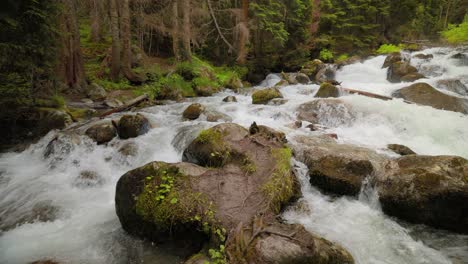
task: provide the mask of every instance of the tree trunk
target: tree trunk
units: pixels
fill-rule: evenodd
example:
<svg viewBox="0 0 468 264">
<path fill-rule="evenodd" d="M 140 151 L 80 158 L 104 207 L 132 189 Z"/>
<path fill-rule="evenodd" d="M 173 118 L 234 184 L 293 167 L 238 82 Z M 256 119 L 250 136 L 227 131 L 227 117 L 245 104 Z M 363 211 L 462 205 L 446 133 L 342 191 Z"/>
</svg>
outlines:
<svg viewBox="0 0 468 264">
<path fill-rule="evenodd" d="M 121 65 L 121 61 L 120 54 L 121 56 L 120 43 L 120 37 L 119 20 L 119 16 L 117 7 L 116 0 L 109 0 L 110 15 L 111 25 L 112 43 L 111 60 L 111 71 L 110 76 L 113 81 L 118 81 L 120 72 Z"/>
<path fill-rule="evenodd" d="M 172 32 L 173 50 L 174 56 L 176 60 L 180 60 L 179 47 L 179 31 L 178 33 L 179 28 L 179 24 L 178 5 L 178 0 L 172 0 L 172 17 L 173 21 L 172 26 Z"/>
<path fill-rule="evenodd" d="M 310 33 L 311 43 L 314 38 L 315 34 L 318 32 L 320 19 L 321 10 L 320 9 L 321 0 L 313 0 L 312 13 L 312 21 L 310 29 Z"/>
<path fill-rule="evenodd" d="M 249 41 L 249 37 L 250 33 L 248 25 L 248 17 L 249 1 L 247 0 L 242 0 L 242 7 L 241 22 L 239 25 L 239 50 L 237 59 L 237 63 L 241 64 L 242 65 L 246 63 L 246 60 L 248 52 L 248 48 L 247 46 Z"/>
<path fill-rule="evenodd" d="M 100 0 L 92 0 L 91 15 L 91 41 L 96 42 L 100 42 L 102 39 L 102 26 L 101 28 L 102 22 L 102 4 Z"/>
<path fill-rule="evenodd" d="M 64 82 L 71 88 L 76 91 L 79 91 L 86 86 L 84 67 L 80 46 L 80 37 L 75 4 L 74 0 L 62 0 L 63 6 L 63 10 L 61 18 L 62 42 L 61 57 L 58 72 Z"/>
<path fill-rule="evenodd" d="M 191 5 L 190 0 L 181 0 L 182 3 L 181 8 L 183 11 L 183 36 L 182 38 L 183 44 L 182 46 L 183 48 L 181 56 L 181 59 L 185 61 L 190 61 L 192 56 L 191 51 L 191 24 L 190 19 Z"/>
</svg>

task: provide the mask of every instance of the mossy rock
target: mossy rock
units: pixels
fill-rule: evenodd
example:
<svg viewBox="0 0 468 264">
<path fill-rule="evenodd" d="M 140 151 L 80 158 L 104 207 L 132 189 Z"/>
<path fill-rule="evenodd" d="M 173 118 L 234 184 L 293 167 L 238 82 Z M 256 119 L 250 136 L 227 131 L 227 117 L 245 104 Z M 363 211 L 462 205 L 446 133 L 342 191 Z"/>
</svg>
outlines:
<svg viewBox="0 0 468 264">
<path fill-rule="evenodd" d="M 413 66 L 411 66 L 409 62 L 403 61 L 397 61 L 399 62 L 392 63 L 389 67 L 387 71 L 387 80 L 390 82 L 394 83 L 398 83 L 402 81 L 402 77 L 408 75 L 417 73 L 417 69 Z"/>
<path fill-rule="evenodd" d="M 315 95 L 315 97 L 320 98 L 328 98 L 332 97 L 336 98 L 340 96 L 340 92 L 338 88 L 335 86 L 329 83 L 325 82 L 326 83 L 322 83 L 318 91 Z"/>
<path fill-rule="evenodd" d="M 188 171 L 201 171 L 195 165 L 185 164 L 169 164 L 161 162 L 152 162 L 144 166 L 128 172 L 119 179 L 116 189 L 116 211 L 124 230 L 133 235 L 147 238 L 155 242 L 166 242 L 171 241 L 185 248 L 190 248 L 189 252 L 198 252 L 204 242 L 208 241 L 208 236 L 203 230 L 203 222 L 215 222 L 212 213 L 209 220 L 206 216 L 209 211 L 215 210 L 207 197 L 191 188 L 192 176 L 187 174 Z"/>
<path fill-rule="evenodd" d="M 117 132 L 116 129 L 111 122 L 107 122 L 102 124 L 97 124 L 92 126 L 86 130 L 85 134 L 92 139 L 98 144 L 102 144 L 106 143 L 110 141 L 115 137 L 117 136 Z"/>
<path fill-rule="evenodd" d="M 118 136 L 122 139 L 134 138 L 147 133 L 150 130 L 151 126 L 148 119 L 144 116 L 140 114 L 134 115 L 126 115 L 122 116 L 118 124 Z"/>
<path fill-rule="evenodd" d="M 194 103 L 190 105 L 184 110 L 184 111 L 182 115 L 185 119 L 192 120 L 198 119 L 200 115 L 204 112 L 205 108 L 204 106 L 198 103 Z"/>
<path fill-rule="evenodd" d="M 303 65 L 301 71 L 300 69 L 300 73 L 306 74 L 309 78 L 314 79 L 319 70 L 320 70 L 325 67 L 325 64 L 320 60 L 316 59 L 312 61 L 310 61 L 308 62 Z"/>
<path fill-rule="evenodd" d="M 227 88 L 232 90 L 237 91 L 243 88 L 244 86 L 241 79 L 240 79 L 236 76 L 234 76 L 230 78 L 225 85 L 226 87 Z"/>
<path fill-rule="evenodd" d="M 384 212 L 410 222 L 425 224 L 438 228 L 442 228 L 463 233 L 468 233 L 468 188 L 468 160 L 461 157 L 451 156 L 434 156 L 408 155 L 397 159 L 389 163 L 386 167 L 389 168 L 384 175 L 378 177 L 376 186 L 379 193 L 379 198 Z"/>
<path fill-rule="evenodd" d="M 268 89 L 259 90 L 255 91 L 252 95 L 252 103 L 255 104 L 266 104 L 271 100 L 277 98 L 283 98 L 283 97 L 280 91 L 276 88 L 266 88 Z"/>
<path fill-rule="evenodd" d="M 386 58 L 383 65 L 382 64 L 382 68 L 386 68 L 391 66 L 394 63 L 403 61 L 403 58 L 400 52 L 396 52 L 389 54 Z"/>
</svg>

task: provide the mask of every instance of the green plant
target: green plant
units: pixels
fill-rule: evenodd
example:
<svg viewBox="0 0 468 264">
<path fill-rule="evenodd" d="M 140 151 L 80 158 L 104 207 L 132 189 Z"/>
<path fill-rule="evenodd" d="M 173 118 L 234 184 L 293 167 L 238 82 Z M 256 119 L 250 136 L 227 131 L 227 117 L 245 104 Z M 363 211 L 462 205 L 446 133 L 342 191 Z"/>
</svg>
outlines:
<svg viewBox="0 0 468 264">
<path fill-rule="evenodd" d="M 464 22 L 458 25 L 449 25 L 448 29 L 442 32 L 442 36 L 450 43 L 453 44 L 457 44 L 468 43 L 468 15 L 465 15 L 465 17 Z"/>
<path fill-rule="evenodd" d="M 65 100 L 63 96 L 56 94 L 52 96 L 51 99 L 55 105 L 57 109 L 58 108 L 64 108 L 65 106 Z"/>
<path fill-rule="evenodd" d="M 327 49 L 323 49 L 320 51 L 319 58 L 320 60 L 327 61 L 331 61 L 334 57 L 333 53 L 329 50 Z"/>
<path fill-rule="evenodd" d="M 402 46 L 401 45 L 397 46 L 392 44 L 384 44 L 380 46 L 379 49 L 376 50 L 376 53 L 381 54 L 387 54 L 395 52 L 400 52 L 402 48 Z"/>
<path fill-rule="evenodd" d="M 337 63 L 345 61 L 349 58 L 349 55 L 347 54 L 341 54 L 336 60 L 336 62 L 339 62 Z"/>
</svg>

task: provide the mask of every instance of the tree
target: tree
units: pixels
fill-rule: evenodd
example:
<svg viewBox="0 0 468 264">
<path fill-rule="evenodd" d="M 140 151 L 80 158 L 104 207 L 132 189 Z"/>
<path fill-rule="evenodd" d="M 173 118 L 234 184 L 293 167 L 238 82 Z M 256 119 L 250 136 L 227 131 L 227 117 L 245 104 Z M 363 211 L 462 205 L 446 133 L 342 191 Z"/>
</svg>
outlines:
<svg viewBox="0 0 468 264">
<path fill-rule="evenodd" d="M 119 79 L 121 64 L 121 60 L 120 56 L 121 54 L 119 20 L 118 8 L 117 7 L 116 0 L 109 0 L 109 10 L 111 26 L 112 43 L 111 54 L 111 63 L 110 76 L 113 81 L 118 81 Z"/>
<path fill-rule="evenodd" d="M 102 39 L 102 25 L 103 21 L 102 16 L 103 18 L 102 9 L 103 9 L 102 2 L 101 0 L 91 0 L 91 16 L 90 14 L 91 22 L 91 41 L 96 42 L 100 42 Z"/>
<path fill-rule="evenodd" d="M 246 59 L 248 51 L 247 44 L 248 46 L 249 40 L 249 36 L 250 34 L 248 22 L 249 23 L 248 13 L 249 11 L 249 0 L 242 0 L 241 13 L 241 21 L 238 26 L 239 38 L 239 50 L 237 59 L 237 63 L 243 65 L 246 63 Z"/>
</svg>

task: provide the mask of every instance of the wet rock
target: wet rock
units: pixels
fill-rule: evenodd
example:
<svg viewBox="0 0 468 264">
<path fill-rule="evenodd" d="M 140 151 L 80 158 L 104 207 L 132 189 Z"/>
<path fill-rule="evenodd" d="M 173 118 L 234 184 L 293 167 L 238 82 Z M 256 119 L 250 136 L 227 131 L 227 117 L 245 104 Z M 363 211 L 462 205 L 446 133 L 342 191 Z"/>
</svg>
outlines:
<svg viewBox="0 0 468 264">
<path fill-rule="evenodd" d="M 75 187 L 82 188 L 87 188 L 99 186 L 103 185 L 104 181 L 104 180 L 97 172 L 88 170 L 83 170 L 85 171 L 81 171 L 79 175 L 75 180 L 73 184 Z"/>
<path fill-rule="evenodd" d="M 438 77 L 443 75 L 446 71 L 447 70 L 438 65 L 421 65 L 419 69 L 419 72 L 425 76 Z"/>
<path fill-rule="evenodd" d="M 398 154 L 402 156 L 411 155 L 417 154 L 415 152 L 408 147 L 403 145 L 395 144 L 390 144 L 386 146 L 388 147 L 387 148 Z"/>
<path fill-rule="evenodd" d="M 382 68 L 386 68 L 391 66 L 393 64 L 397 62 L 400 62 L 404 60 L 404 59 L 401 53 L 399 52 L 396 52 L 389 54 L 386 58 L 382 67 Z"/>
<path fill-rule="evenodd" d="M 401 98 L 418 104 L 430 106 L 439 109 L 463 113 L 466 114 L 468 113 L 468 100 L 466 99 L 456 97 L 445 94 L 437 90 L 428 84 L 426 83 L 417 83 L 410 86 L 400 89 L 393 93 L 393 97 Z"/>
<path fill-rule="evenodd" d="M 301 128 L 303 124 L 302 121 L 298 120 L 296 122 L 295 120 L 294 127 L 297 128 Z"/>
<path fill-rule="evenodd" d="M 271 100 L 277 98 L 283 98 L 283 97 L 280 91 L 276 88 L 266 88 L 268 89 L 259 90 L 255 91 L 252 95 L 252 103 L 255 104 L 266 104 Z"/>
<path fill-rule="evenodd" d="M 319 130 L 317 126 L 313 124 L 310 124 L 306 127 L 308 128 L 312 131 L 316 131 Z"/>
<path fill-rule="evenodd" d="M 352 110 L 350 105 L 339 99 L 319 99 L 300 105 L 297 110 L 298 114 L 297 118 L 302 121 L 306 121 L 315 124 L 321 124 L 329 126 L 336 126 L 348 123 L 354 118 L 354 114 Z"/>
<path fill-rule="evenodd" d="M 50 141 L 46 147 L 43 155 L 45 159 L 50 158 L 54 161 L 59 161 L 63 159 L 74 150 L 75 146 L 81 143 L 81 140 L 78 134 L 72 133 L 59 133 Z"/>
<path fill-rule="evenodd" d="M 335 80 L 336 72 L 336 66 L 334 65 L 325 65 L 327 66 L 319 70 L 315 77 L 315 81 L 320 84 L 321 83 L 325 82 L 329 82 Z"/>
<path fill-rule="evenodd" d="M 185 119 L 192 120 L 198 119 L 201 114 L 205 111 L 205 107 L 202 105 L 198 103 L 194 103 L 190 105 L 184 110 L 183 114 L 182 114 Z"/>
<path fill-rule="evenodd" d="M 111 122 L 107 122 L 102 124 L 97 124 L 92 126 L 86 130 L 85 134 L 99 144 L 103 144 L 108 142 L 112 140 L 113 138 L 117 136 L 117 131 L 116 129 Z"/>
<path fill-rule="evenodd" d="M 451 55 L 451 59 L 455 59 L 458 66 L 468 66 L 468 55 L 463 53 L 458 53 L 452 56 Z"/>
<path fill-rule="evenodd" d="M 309 77 L 306 74 L 302 73 L 298 73 L 295 78 L 298 83 L 303 84 L 308 84 L 310 81 Z"/>
<path fill-rule="evenodd" d="M 447 79 L 443 80 L 439 80 L 437 83 L 437 88 L 438 88 L 453 92 L 463 96 L 468 96 L 468 87 L 463 84 L 460 80 L 456 79 Z"/>
<path fill-rule="evenodd" d="M 390 65 L 390 66 L 387 71 L 387 79 L 389 82 L 396 83 L 401 82 L 403 77 L 408 75 L 417 73 L 417 69 L 413 66 L 411 66 L 409 62 L 401 61 L 400 62 L 396 62 Z"/>
<path fill-rule="evenodd" d="M 280 87 L 289 85 L 289 82 L 285 80 L 281 79 L 283 80 L 280 80 L 277 84 L 276 82 L 275 87 Z"/>
<path fill-rule="evenodd" d="M 122 116 L 118 123 L 118 136 L 122 139 L 134 138 L 147 133 L 150 129 L 150 125 L 149 121 L 146 117 L 141 114 L 137 114 L 135 115 L 126 115 Z"/>
<path fill-rule="evenodd" d="M 15 228 L 18 226 L 29 223 L 40 222 L 45 222 L 54 221 L 57 217 L 59 213 L 59 207 L 55 206 L 49 201 L 42 201 L 36 203 L 30 210 L 26 211 L 15 211 L 9 212 L 8 210 L 2 212 L 3 215 L 0 219 L 0 231 L 7 231 Z"/>
<path fill-rule="evenodd" d="M 121 155 L 126 156 L 136 156 L 138 152 L 138 147 L 135 143 L 131 142 L 127 142 L 129 143 L 125 143 L 122 147 L 120 147 L 118 151 Z"/>
<path fill-rule="evenodd" d="M 310 80 L 315 80 L 315 78 L 318 72 L 322 69 L 326 67 L 325 63 L 324 63 L 320 60 L 316 59 L 312 61 L 310 61 L 308 62 L 303 65 L 301 71 L 300 69 L 300 73 L 302 73 L 308 76 Z"/>
<path fill-rule="evenodd" d="M 325 82 L 326 83 L 322 83 L 318 91 L 315 95 L 315 97 L 320 98 L 338 97 L 340 96 L 340 92 L 338 88 L 335 86 L 329 83 Z"/>
<path fill-rule="evenodd" d="M 298 83 L 296 79 L 296 75 L 298 74 L 294 73 L 289 73 L 281 72 L 281 76 L 282 80 L 285 80 L 288 84 L 293 85 L 299 84 Z"/>
<path fill-rule="evenodd" d="M 296 158 L 305 164 L 309 169 L 310 183 L 327 192 L 340 195 L 349 195 L 354 196 L 359 194 L 362 183 L 365 178 L 383 170 L 383 165 L 387 158 L 371 150 L 352 145 L 344 144 L 339 144 L 331 137 L 324 135 L 325 136 L 309 137 L 302 136 L 294 138 L 297 144 L 293 144 Z"/>
<path fill-rule="evenodd" d="M 255 123 L 257 122 L 253 122 L 249 129 L 249 133 L 252 135 L 258 134 L 263 136 L 270 140 L 271 140 L 283 143 L 287 143 L 286 135 L 283 133 L 275 130 L 266 126 L 260 125 L 260 126 Z"/>
<path fill-rule="evenodd" d="M 385 174 L 377 178 L 377 187 L 383 211 L 388 214 L 415 223 L 421 223 L 458 232 L 468 233 L 468 195 L 468 160 L 460 157 L 450 156 L 427 156 L 409 155 L 397 159 L 387 164 Z"/>
<path fill-rule="evenodd" d="M 401 76 L 401 81 L 404 82 L 413 82 L 420 79 L 425 78 L 425 76 L 419 73 L 410 73 L 412 74 L 408 74 L 402 77 Z"/>
<path fill-rule="evenodd" d="M 419 53 L 413 56 L 413 57 L 417 59 L 426 60 L 430 60 L 434 58 L 435 57 L 431 54 L 427 54 Z"/>
<path fill-rule="evenodd" d="M 233 77 L 229 79 L 229 80 L 226 84 L 226 88 L 236 91 L 243 88 L 244 86 L 241 80 L 237 77 Z"/>
<path fill-rule="evenodd" d="M 268 105 L 282 105 L 287 103 L 288 101 L 287 99 L 281 98 L 275 98 L 271 100 L 268 103 Z"/>
<path fill-rule="evenodd" d="M 99 85 L 95 83 L 93 83 L 89 85 L 88 84 L 86 93 L 89 98 L 94 101 L 98 101 L 106 99 L 107 93 L 104 88 Z"/>
<path fill-rule="evenodd" d="M 211 109 L 207 109 L 206 111 L 205 109 L 204 115 L 206 116 L 206 120 L 209 122 L 218 122 L 222 121 L 227 122 L 231 122 L 232 120 L 233 119 L 229 116 L 218 111 Z"/>
<path fill-rule="evenodd" d="M 224 102 L 237 102 L 237 98 L 234 96 L 228 96 L 224 98 L 223 101 Z"/>
</svg>

